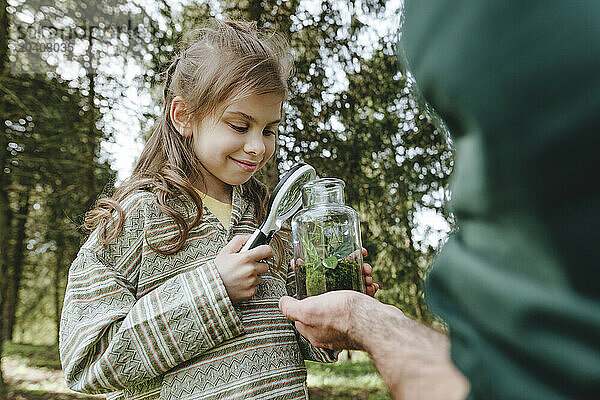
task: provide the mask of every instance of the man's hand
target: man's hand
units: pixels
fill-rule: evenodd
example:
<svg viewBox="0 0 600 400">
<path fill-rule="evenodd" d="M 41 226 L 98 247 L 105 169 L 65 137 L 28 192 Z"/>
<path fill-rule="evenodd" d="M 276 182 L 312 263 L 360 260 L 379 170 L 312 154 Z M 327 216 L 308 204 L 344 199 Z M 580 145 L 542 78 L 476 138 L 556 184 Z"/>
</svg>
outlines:
<svg viewBox="0 0 600 400">
<path fill-rule="evenodd" d="M 280 299 L 279 307 L 285 316 L 295 322 L 297 330 L 315 346 L 338 350 L 343 349 L 353 349 L 364 350 L 368 352 L 395 399 L 412 399 L 451 400 L 465 399 L 469 386 L 466 380 L 449 360 L 449 342 L 446 336 L 408 318 L 398 308 L 384 304 L 366 295 L 353 291 L 334 291 L 317 296 L 309 297 L 300 301 L 287 296 Z"/>
<path fill-rule="evenodd" d="M 362 309 L 368 309 L 368 303 L 378 301 L 354 291 L 335 291 L 316 296 L 312 296 L 300 301 L 288 296 L 281 297 L 279 307 L 286 317 L 295 322 L 296 329 L 316 347 L 323 347 L 335 350 L 348 349 L 362 349 L 361 338 L 361 329 L 369 329 L 368 326 L 360 327 L 354 325 L 359 322 L 353 317 L 362 313 Z M 364 322 L 368 322 L 365 317 Z"/>
<path fill-rule="evenodd" d="M 258 285 L 261 281 L 260 274 L 265 274 L 268 270 L 268 264 L 259 261 L 265 258 L 272 257 L 274 254 L 272 248 L 268 245 L 264 245 L 258 246 L 246 252 L 238 253 L 251 235 L 240 235 L 235 237 L 219 252 L 214 261 L 229 296 L 232 302 L 237 302 L 251 298 L 256 292 Z"/>
</svg>

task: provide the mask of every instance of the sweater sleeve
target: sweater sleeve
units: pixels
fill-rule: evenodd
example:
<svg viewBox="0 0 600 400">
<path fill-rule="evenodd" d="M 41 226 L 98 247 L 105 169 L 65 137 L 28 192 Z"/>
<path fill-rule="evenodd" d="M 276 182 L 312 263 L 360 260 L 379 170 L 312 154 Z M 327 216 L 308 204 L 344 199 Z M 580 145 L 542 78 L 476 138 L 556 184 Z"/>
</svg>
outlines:
<svg viewBox="0 0 600 400">
<path fill-rule="evenodd" d="M 168 370 L 227 340 L 244 333 L 244 328 L 227 294 L 223 283 L 213 262 L 199 262 L 189 270 L 167 280 L 154 290 L 139 298 L 135 294 L 135 284 L 124 277 L 121 271 L 105 263 L 94 249 L 97 242 L 92 236 L 79 252 L 70 269 L 61 321 L 59 350 L 65 378 L 69 387 L 75 391 L 91 393 L 100 393 L 129 388 L 161 375 Z M 135 237 L 127 239 L 134 243 Z"/>
</svg>

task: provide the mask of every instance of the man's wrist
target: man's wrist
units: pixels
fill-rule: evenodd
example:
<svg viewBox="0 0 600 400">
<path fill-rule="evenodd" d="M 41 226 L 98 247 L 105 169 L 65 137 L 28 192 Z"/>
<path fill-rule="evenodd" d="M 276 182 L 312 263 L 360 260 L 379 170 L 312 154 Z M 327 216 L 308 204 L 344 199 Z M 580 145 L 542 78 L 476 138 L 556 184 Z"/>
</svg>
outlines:
<svg viewBox="0 0 600 400">
<path fill-rule="evenodd" d="M 357 349 L 365 351 L 375 357 L 381 352 L 388 353 L 398 347 L 397 354 L 412 358 L 411 352 L 416 351 L 420 356 L 424 352 L 431 357 L 446 357 L 449 343 L 444 335 L 411 319 L 394 306 L 385 304 L 365 295 L 353 297 L 351 306 L 354 310 L 350 313 L 351 317 L 348 335 L 349 340 Z"/>
<path fill-rule="evenodd" d="M 354 349 L 366 351 L 371 354 L 379 348 L 378 343 L 387 337 L 388 325 L 391 321 L 394 324 L 403 324 L 402 318 L 406 318 L 402 312 L 395 307 L 384 304 L 369 296 L 357 293 L 351 297 L 348 306 L 349 310 L 348 314 L 350 319 L 347 335 L 349 341 L 348 345 Z"/>
<path fill-rule="evenodd" d="M 453 365 L 449 356 L 449 340 L 445 335 L 407 317 L 396 307 L 383 304 L 373 299 L 354 298 L 356 312 L 352 312 L 349 338 L 356 343 L 358 349 L 368 352 L 395 398 L 406 398 L 411 393 L 424 391 L 429 394 L 422 398 L 441 399 L 463 399 L 468 391 L 468 382 Z M 433 381 L 439 382 L 441 387 L 431 386 Z"/>
</svg>

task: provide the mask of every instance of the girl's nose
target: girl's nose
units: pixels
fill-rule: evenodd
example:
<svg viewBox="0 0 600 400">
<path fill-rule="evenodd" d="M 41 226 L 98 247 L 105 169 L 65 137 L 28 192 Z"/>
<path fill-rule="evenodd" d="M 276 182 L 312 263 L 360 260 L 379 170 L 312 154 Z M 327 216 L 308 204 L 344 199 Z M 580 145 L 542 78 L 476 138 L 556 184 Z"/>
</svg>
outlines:
<svg viewBox="0 0 600 400">
<path fill-rule="evenodd" d="M 262 132 L 257 133 L 259 134 L 253 133 L 247 136 L 247 140 L 245 144 L 244 149 L 248 154 L 252 154 L 256 156 L 262 156 L 265 152 L 265 146 Z"/>
</svg>

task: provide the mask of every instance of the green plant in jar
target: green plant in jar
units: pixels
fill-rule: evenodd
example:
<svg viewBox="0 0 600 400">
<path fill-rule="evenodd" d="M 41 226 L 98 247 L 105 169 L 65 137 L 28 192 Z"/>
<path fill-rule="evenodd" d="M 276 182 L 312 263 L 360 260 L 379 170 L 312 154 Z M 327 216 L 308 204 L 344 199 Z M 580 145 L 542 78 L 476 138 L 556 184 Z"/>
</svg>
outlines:
<svg viewBox="0 0 600 400">
<path fill-rule="evenodd" d="M 362 274 L 362 249 L 358 213 L 344 204 L 343 189 L 345 185 L 342 180 L 331 178 L 322 178 L 307 183 L 303 188 L 303 209 L 292 219 L 292 230 L 294 241 L 294 257 L 298 298 L 316 295 L 335 290 L 353 290 L 364 292 L 365 290 Z"/>
</svg>

